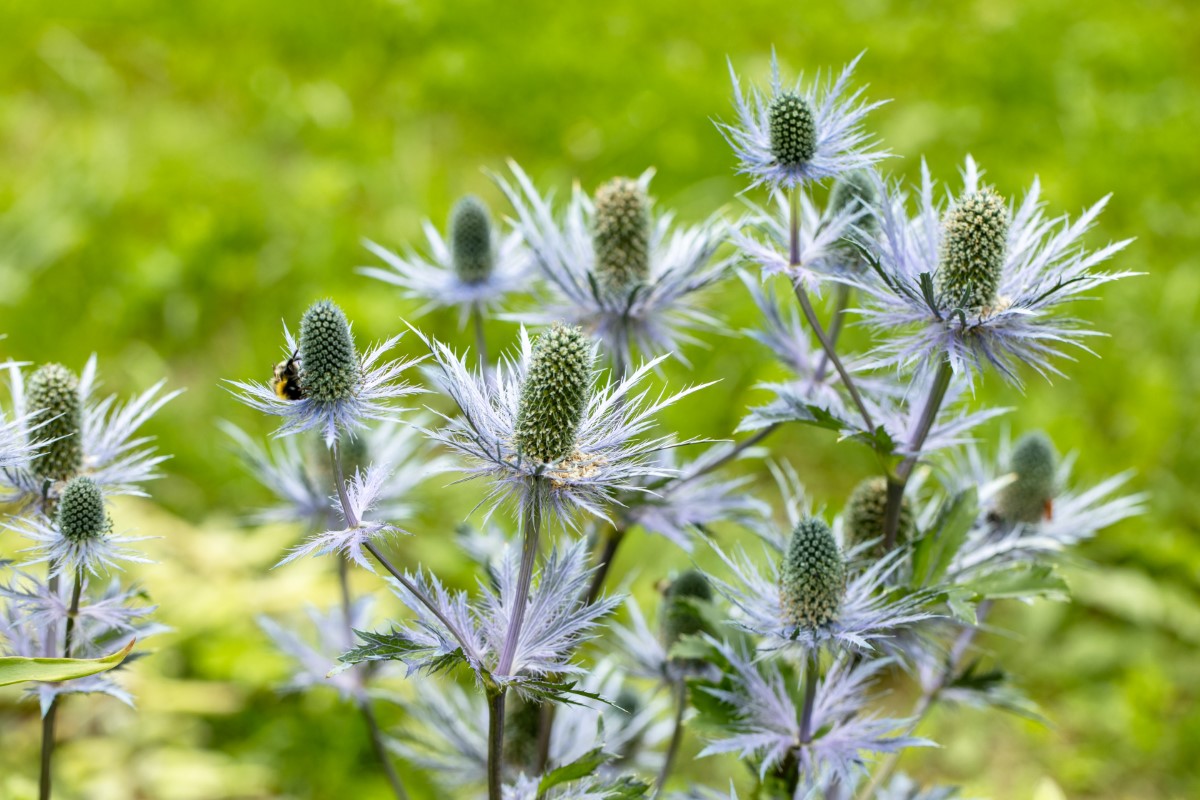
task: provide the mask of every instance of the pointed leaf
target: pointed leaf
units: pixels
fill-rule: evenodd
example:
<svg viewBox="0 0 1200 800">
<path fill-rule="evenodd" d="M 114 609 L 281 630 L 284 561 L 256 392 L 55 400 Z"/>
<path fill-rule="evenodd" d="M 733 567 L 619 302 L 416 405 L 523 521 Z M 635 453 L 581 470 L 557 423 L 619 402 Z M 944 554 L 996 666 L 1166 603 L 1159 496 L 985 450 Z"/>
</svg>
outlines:
<svg viewBox="0 0 1200 800">
<path fill-rule="evenodd" d="M 132 650 L 135 640 L 131 640 L 124 648 L 105 657 L 92 659 L 0 657 L 0 686 L 4 686 L 27 681 L 49 682 L 60 682 L 85 677 L 113 669 L 122 663 Z"/>
</svg>

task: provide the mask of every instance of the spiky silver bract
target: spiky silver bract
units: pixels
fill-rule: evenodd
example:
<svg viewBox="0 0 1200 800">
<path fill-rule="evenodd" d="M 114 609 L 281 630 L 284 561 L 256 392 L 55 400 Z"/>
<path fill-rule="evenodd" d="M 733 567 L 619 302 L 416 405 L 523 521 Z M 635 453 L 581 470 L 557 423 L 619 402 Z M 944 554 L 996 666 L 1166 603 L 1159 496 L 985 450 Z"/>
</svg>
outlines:
<svg viewBox="0 0 1200 800">
<path fill-rule="evenodd" d="M 1065 216 L 1047 220 L 1037 180 L 1013 210 L 1004 247 L 1004 260 L 992 305 L 969 309 L 936 288 L 946 240 L 943 210 L 983 191 L 980 170 L 969 156 L 963 170 L 963 188 L 944 203 L 935 199 L 935 187 L 927 166 L 923 165 L 915 215 L 909 218 L 904 195 L 890 186 L 878 210 L 879 234 L 864 241 L 879 267 L 861 276 L 845 275 L 841 279 L 861 290 L 867 299 L 861 312 L 870 326 L 880 332 L 880 343 L 871 357 L 874 367 L 934 367 L 948 357 L 956 373 L 965 373 L 968 379 L 988 366 L 997 369 L 1011 384 L 1021 385 L 1018 367 L 1025 363 L 1044 376 L 1061 373 L 1054 362 L 1069 346 L 1087 350 L 1083 340 L 1096 334 L 1077 319 L 1055 316 L 1059 306 L 1113 281 L 1136 273 L 1099 271 L 1095 268 L 1128 245 L 1129 240 L 1113 243 L 1091 252 L 1079 243 L 1108 201 L 1103 198 L 1073 222 Z"/>
<path fill-rule="evenodd" d="M 77 376 L 61 364 L 51 363 L 40 367 L 31 375 L 27 387 L 27 400 L 30 413 L 43 422 L 35 432 L 35 439 L 41 446 L 41 451 L 33 467 L 35 476 L 52 481 L 66 481 L 79 472 L 83 465 L 82 420 L 82 403 Z"/>
<path fill-rule="evenodd" d="M 532 353 L 522 386 L 513 441 L 519 456 L 548 464 L 555 464 L 573 455 L 580 423 L 586 408 L 593 381 L 594 348 L 579 328 L 556 324 L 540 334 L 533 344 Z"/>
<path fill-rule="evenodd" d="M 459 324 L 463 326 L 472 313 L 490 315 L 511 294 L 529 290 L 533 264 L 518 232 L 503 235 L 489 222 L 487 226 L 488 256 L 484 256 L 481 219 L 487 219 L 487 210 L 480 200 L 477 207 L 464 198 L 452 213 L 447 240 L 428 219 L 422 224 L 428 245 L 428 257 L 411 250 L 400 253 L 392 251 L 370 240 L 364 240 L 365 248 L 383 261 L 388 267 L 359 267 L 360 273 L 401 288 L 405 296 L 423 303 L 419 315 L 435 308 L 453 308 L 458 310 Z"/>
<path fill-rule="evenodd" d="M 651 203 L 647 273 L 644 279 L 617 288 L 601 276 L 597 253 L 595 205 L 577 184 L 562 215 L 554 210 L 551 196 L 543 197 L 519 166 L 510 162 L 512 182 L 499 175 L 496 180 L 514 207 L 516 224 L 553 296 L 535 311 L 518 315 L 521 320 L 539 325 L 562 321 L 579 326 L 599 340 L 608 356 L 630 365 L 637 349 L 645 358 L 668 352 L 682 359 L 679 344 L 694 341 L 693 330 L 719 331 L 722 324 L 699 306 L 700 291 L 719 280 L 733 261 L 714 257 L 725 235 L 725 225 L 717 216 L 695 227 L 676 226 L 670 213 L 658 213 Z M 636 182 L 642 193 L 646 193 L 652 172 L 645 172 Z"/>
<path fill-rule="evenodd" d="M 1015 444 L 1009 462 L 1009 470 L 1012 475 L 1012 481 L 1002 488 L 996 497 L 995 512 L 1005 522 L 1032 524 L 1052 514 L 1052 502 L 1057 492 L 1056 479 L 1058 457 L 1052 441 L 1042 431 L 1024 434 Z"/>
<path fill-rule="evenodd" d="M 321 324 L 311 329 L 310 348 L 318 362 L 309 374 L 301 358 L 302 383 L 312 387 L 315 393 L 293 400 L 280 397 L 269 384 L 259 381 L 229 381 L 235 396 L 244 403 L 263 413 L 279 417 L 283 420 L 274 435 L 284 436 L 316 429 L 330 448 L 340 432 L 352 432 L 364 427 L 369 420 L 382 421 L 393 420 L 402 410 L 392 404 L 397 400 L 423 391 L 401 380 L 401 376 L 424 357 L 408 360 L 383 360 L 384 355 L 399 342 L 404 334 L 399 334 L 357 355 L 357 368 L 352 370 L 346 360 L 346 342 L 339 331 L 318 339 L 315 332 L 336 326 L 338 314 L 325 310 L 313 322 Z M 302 349 L 285 326 L 284 359 Z"/>
<path fill-rule="evenodd" d="M 26 550 L 34 555 L 23 564 L 49 563 L 49 575 L 74 575 L 79 572 L 95 575 L 121 569 L 121 562 L 149 563 L 147 559 L 124 546 L 147 538 L 113 534 L 102 493 L 95 482 L 85 477 L 77 477 L 67 484 L 61 496 L 53 520 L 37 512 L 18 518 L 12 527 L 16 532 L 36 543 Z"/>
<path fill-rule="evenodd" d="M 760 779 L 792 757 L 799 763 L 795 797 L 808 797 L 807 790 L 821 784 L 830 774 L 852 786 L 865 771 L 863 752 L 888 753 L 930 742 L 903 733 L 910 728 L 909 720 L 882 718 L 867 710 L 871 682 L 891 661 L 881 658 L 859 662 L 849 658 L 838 658 L 816 685 L 811 724 L 814 737 L 806 743 L 801 731 L 801 709 L 796 687 L 787 679 L 777 659 L 761 659 L 736 645 L 713 641 L 713 646 L 729 667 L 720 683 L 699 684 L 696 689 L 711 696 L 728 708 L 735 722 L 725 730 L 712 733 L 700 757 L 733 752 L 757 765 Z"/>
<path fill-rule="evenodd" d="M 351 630 L 366 630 L 370 624 L 370 614 L 374 600 L 370 595 L 356 598 L 349 609 L 339 607 L 323 610 L 306 604 L 305 613 L 313 635 L 305 636 L 284 625 L 281 621 L 264 616 L 258 618 L 258 624 L 281 651 L 292 659 L 296 669 L 284 687 L 291 691 L 305 691 L 311 688 L 328 687 L 335 689 L 343 699 L 364 699 L 366 690 L 364 679 L 365 667 L 357 667 L 330 673 L 338 657 L 353 646 Z"/>
<path fill-rule="evenodd" d="M 838 76 L 823 83 L 821 73 L 807 86 L 802 75 L 790 89 L 783 85 L 776 55 L 772 52 L 770 92 L 766 95 L 752 88 L 744 95 L 733 65 L 729 65 L 737 117 L 736 124 L 717 124 L 739 160 L 739 173 L 748 176 L 752 187 L 766 184 L 773 188 L 790 189 L 802 183 L 825 180 L 851 170 L 867 167 L 886 157 L 886 152 L 875 150 L 875 140 L 862 129 L 867 113 L 883 104 L 863 101 L 864 87 L 850 92 L 850 80 L 861 55 L 844 68 Z"/>
<path fill-rule="evenodd" d="M 651 478 L 671 476 L 675 471 L 662 467 L 654 457 L 660 451 L 683 444 L 670 437 L 646 438 L 642 436 L 653 427 L 656 413 L 707 384 L 648 401 L 648 391 L 637 388 L 663 357 L 644 364 L 623 381 L 596 387 L 590 395 L 576 434 L 574 450 L 565 458 L 552 464 L 522 456 L 517 444 L 521 398 L 528 370 L 534 356 L 532 341 L 522 329 L 520 355 L 515 359 L 502 358 L 494 373 L 486 376 L 472 369 L 446 345 L 428 340 L 436 368 L 433 380 L 456 404 L 460 412 L 456 417 L 444 416 L 444 425 L 427 433 L 467 460 L 465 467 L 468 477 L 485 477 L 492 483 L 488 497 L 492 507 L 508 497 L 521 497 L 531 491 L 532 478 L 541 478 L 549 510 L 567 521 L 579 510 L 604 518 L 606 504 L 620 490 L 640 491 L 641 483 Z"/>
</svg>

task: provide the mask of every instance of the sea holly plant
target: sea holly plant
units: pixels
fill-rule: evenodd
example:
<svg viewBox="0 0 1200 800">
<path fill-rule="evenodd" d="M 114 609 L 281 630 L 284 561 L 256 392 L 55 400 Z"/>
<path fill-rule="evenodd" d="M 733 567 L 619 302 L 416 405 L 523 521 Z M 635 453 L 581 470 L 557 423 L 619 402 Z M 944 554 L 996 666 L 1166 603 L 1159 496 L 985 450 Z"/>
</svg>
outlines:
<svg viewBox="0 0 1200 800">
<path fill-rule="evenodd" d="M 1048 216 L 1036 185 L 1017 203 L 966 159 L 960 188 L 945 194 L 924 167 L 917 187 L 907 190 L 883 172 L 885 155 L 866 126 L 875 104 L 852 82 L 855 62 L 831 78 L 785 85 L 776 60 L 768 90 L 744 90 L 734 74 L 734 120 L 718 124 L 751 191 L 740 219 L 683 226 L 658 208 L 649 191 L 651 173 L 607 180 L 559 205 L 515 165 L 496 181 L 510 204 L 513 232 L 503 237 L 479 200 L 456 204 L 446 238 L 428 226 L 430 260 L 369 246 L 392 270 L 365 269 L 432 306 L 452 306 L 474 322 L 476 354 L 413 329 L 422 358 L 388 359 L 399 338 L 361 353 L 344 312 L 323 300 L 303 314 L 298 341 L 288 334 L 274 380 L 234 384 L 246 403 L 283 421 L 267 447 L 235 430 L 252 470 L 280 499 L 267 518 L 305 524 L 309 535 L 280 561 L 326 555 L 338 560 L 342 612 L 310 610 L 317 637 L 299 636 L 274 619 L 262 626 L 298 663 L 294 687 L 333 686 L 360 708 L 396 797 L 408 797 L 393 756 L 455 795 L 500 798 L 626 798 L 669 795 L 729 797 L 728 787 L 697 787 L 684 756 L 693 737 L 701 758 L 733 753 L 751 768 L 739 778 L 757 798 L 949 798 L 953 787 L 921 787 L 897 769 L 908 748 L 929 746 L 920 725 L 935 703 L 971 703 L 1037 716 L 1002 666 L 985 660 L 975 640 L 996 602 L 1068 599 L 1058 560 L 1071 546 L 1140 511 L 1142 497 L 1123 493 L 1127 474 L 1080 487 L 1061 443 L 1033 431 L 993 446 L 979 440 L 1008 409 L 989 407 L 975 391 L 986 372 L 1019 386 L 1029 374 L 1059 374 L 1062 357 L 1099 332 L 1059 313 L 1061 304 L 1128 274 L 1102 268 L 1126 243 L 1091 248 L 1084 241 L 1104 202 L 1075 220 Z M 666 360 L 698 364 L 700 347 L 764 347 L 785 371 L 724 441 L 700 441 L 694 429 L 663 430 L 660 411 L 676 403 L 693 410 L 708 387 L 671 385 Z M 422 532 L 410 514 L 421 479 L 448 463 L 475 500 L 456 531 L 473 582 L 457 583 L 416 561 L 408 534 L 449 539 L 448 531 Z M 845 474 L 846 497 L 807 497 L 798 472 L 767 449 L 782 430 L 797 438 L 829 435 L 875 455 L 874 474 Z M 734 266 L 758 313 L 737 340 L 705 290 L 730 277 Z M 348 589 L 351 564 L 383 577 L 392 613 L 374 620 Z M 489 363 L 481 331 L 490 314 L 523 322 L 512 350 Z M 651 534 L 637 574 L 617 588 L 612 567 L 636 528 Z M 413 683 L 395 694 L 400 724 L 389 732 L 375 718 L 381 679 Z M 909 686 L 917 702 L 909 714 L 879 702 L 882 683 Z M 693 567 L 665 575 L 655 556 L 666 540 L 694 559 Z M 657 610 L 642 612 L 646 578 L 658 587 Z M 399 418 L 420 391 L 429 410 Z M 421 359 L 420 387 L 400 380 Z"/>
<path fill-rule="evenodd" d="M 157 468 L 165 459 L 138 430 L 179 392 L 162 393 L 162 382 L 125 404 L 113 396 L 96 399 L 97 363 L 93 356 L 80 375 L 58 363 L 43 364 L 26 375 L 22 364 L 8 364 L 11 412 L 4 412 L 0 430 L 0 486 L 16 511 L 3 526 L 28 542 L 15 561 L 0 561 L 0 684 L 27 683 L 26 693 L 40 702 L 43 728 L 38 796 L 44 800 L 52 795 L 57 717 L 67 695 L 103 693 L 132 705 L 133 699 L 116 678 L 120 667 L 139 657 L 134 644 L 162 629 L 149 619 L 154 610 L 142 588 L 123 579 L 123 565 L 145 561 L 136 544 L 142 540 L 115 526 L 109 503 L 115 495 L 144 494 L 142 484 L 158 476 Z"/>
</svg>

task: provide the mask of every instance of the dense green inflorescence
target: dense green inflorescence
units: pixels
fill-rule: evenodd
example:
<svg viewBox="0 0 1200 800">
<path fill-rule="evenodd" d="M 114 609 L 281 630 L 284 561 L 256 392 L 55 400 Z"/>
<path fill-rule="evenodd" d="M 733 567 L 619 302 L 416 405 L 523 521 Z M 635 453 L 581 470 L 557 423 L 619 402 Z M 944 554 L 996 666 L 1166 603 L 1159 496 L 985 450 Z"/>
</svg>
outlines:
<svg viewBox="0 0 1200 800">
<path fill-rule="evenodd" d="M 785 620 L 790 624 L 813 631 L 830 623 L 837 617 L 845 592 L 847 579 L 845 563 L 829 526 L 818 518 L 810 517 L 801 521 L 793 531 L 783 561 L 780 578 L 780 594 Z"/>
<path fill-rule="evenodd" d="M 595 273 L 598 283 L 607 290 L 622 293 L 637 285 L 645 283 L 649 276 L 650 238 L 651 228 L 649 198 L 636 180 L 624 177 L 616 177 L 597 188 L 595 199 L 594 229 Z"/>
<path fill-rule="evenodd" d="M 460 199 L 453 208 L 450 220 L 450 245 L 453 267 L 460 280 L 469 283 L 480 283 L 491 275 L 494 265 L 494 254 L 492 244 L 492 227 L 488 207 L 478 198 L 469 194 Z"/>
<path fill-rule="evenodd" d="M 884 536 L 884 527 L 887 504 L 887 480 L 881 477 L 875 477 L 864 480 L 857 485 L 847 501 L 843 517 L 846 541 L 852 545 Z M 911 538 L 914 522 L 911 504 L 906 495 L 901 502 L 897 532 L 897 541 L 906 541 Z"/>
<path fill-rule="evenodd" d="M 707 631 L 708 627 L 703 615 L 697 606 L 697 602 L 706 603 L 712 600 L 713 596 L 711 585 L 706 577 L 697 570 L 692 569 L 684 572 L 674 579 L 665 591 L 661 607 L 659 620 L 661 637 L 664 644 L 668 649 L 684 636 L 700 634 Z"/>
<path fill-rule="evenodd" d="M 31 376 L 27 386 L 27 406 L 36 424 L 42 423 L 32 435 L 35 442 L 42 443 L 40 454 L 33 463 L 34 473 L 45 480 L 64 481 L 78 473 L 83 464 L 83 446 L 81 433 L 82 407 L 78 377 L 61 364 L 51 363 L 39 367 Z"/>
<path fill-rule="evenodd" d="M 523 457 L 546 463 L 559 461 L 573 453 L 577 433 L 589 398 L 592 378 L 593 351 L 592 344 L 579 328 L 557 323 L 537 337 L 520 398 L 514 444 Z"/>
<path fill-rule="evenodd" d="M 936 290 L 943 300 L 959 308 L 975 310 L 995 307 L 1005 259 L 1010 217 L 1007 203 L 995 192 L 989 188 L 965 196 L 944 215 L 941 257 L 936 276 Z"/>
<path fill-rule="evenodd" d="M 811 160 L 816 151 L 817 132 L 812 108 L 806 100 L 798 95 L 789 93 L 781 93 L 773 98 L 768 108 L 769 135 L 771 151 L 779 165 L 787 167 L 801 166 Z"/>
<path fill-rule="evenodd" d="M 361 384 L 361 369 L 349 323 L 343 311 L 331 301 L 323 300 L 312 304 L 302 317 L 300 328 L 299 357 L 301 364 L 301 383 L 306 397 L 321 403 L 334 403 L 348 400 L 354 397 Z"/>
<path fill-rule="evenodd" d="M 1056 477 L 1058 456 L 1051 440 L 1043 432 L 1031 432 L 1021 437 L 1014 446 L 1010 460 L 1009 469 L 1015 478 L 997 494 L 995 509 L 996 515 L 1007 522 L 1020 523 L 1035 523 L 1045 517 L 1057 492 Z"/>
<path fill-rule="evenodd" d="M 112 529 L 100 488 L 92 479 L 81 476 L 72 479 L 67 483 L 61 496 L 57 511 L 57 524 L 62 535 L 73 543 L 103 537 Z"/>
<path fill-rule="evenodd" d="M 855 224 L 867 235 L 874 235 L 878 229 L 878 220 L 871 211 L 878 207 L 881 199 L 877 182 L 872 172 L 866 169 L 857 169 L 841 174 L 834 183 L 829 196 L 830 210 L 836 213 L 849 208 L 858 214 Z"/>
</svg>

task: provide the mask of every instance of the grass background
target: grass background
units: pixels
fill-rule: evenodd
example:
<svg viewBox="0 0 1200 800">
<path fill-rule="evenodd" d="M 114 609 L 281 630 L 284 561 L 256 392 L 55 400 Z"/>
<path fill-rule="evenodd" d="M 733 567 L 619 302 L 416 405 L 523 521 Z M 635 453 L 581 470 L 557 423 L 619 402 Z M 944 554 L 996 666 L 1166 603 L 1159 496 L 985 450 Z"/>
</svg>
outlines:
<svg viewBox="0 0 1200 800">
<path fill-rule="evenodd" d="M 895 98 L 870 123 L 895 154 L 889 168 L 911 178 L 925 156 L 936 176 L 951 180 L 965 153 L 975 154 L 1003 193 L 1016 194 L 1039 174 L 1052 208 L 1075 212 L 1110 191 L 1116 194 L 1090 243 L 1137 236 L 1118 266 L 1147 272 L 1077 309 L 1111 336 L 1053 385 L 1033 379 L 1023 396 L 993 380 L 981 387 L 979 401 L 1017 406 L 1008 425 L 1046 428 L 1063 449 L 1079 449 L 1084 480 L 1132 467 L 1137 488 L 1151 492 L 1150 511 L 1081 549 L 1074 605 L 1007 608 L 999 618 L 1027 635 L 988 641 L 1055 723 L 1050 728 L 972 711 L 935 714 L 928 732 L 947 746 L 905 760 L 910 770 L 963 782 L 974 796 L 1135 798 L 1199 796 L 1200 714 L 1196 704 L 1200 675 L 1200 512 L 1192 488 L 1200 456 L 1195 410 L 1200 363 L 1195 327 L 1200 289 L 1200 146 L 1200 8 L 1191 3 L 1042 0 L 966 2 L 729 3 L 712 0 L 568 5 L 556 2 L 176 2 L 0 2 L 0 306 L 0 357 L 80 365 L 98 351 L 107 388 L 127 394 L 162 377 L 188 390 L 150 426 L 173 459 L 152 504 L 128 503 L 118 509 L 123 522 L 163 537 L 151 546 L 162 563 L 139 573 L 175 629 L 129 679 L 141 698 L 138 717 L 105 699 L 71 702 L 64 716 L 63 798 L 385 797 L 357 721 L 327 695 L 282 699 L 271 688 L 287 673 L 252 623 L 252 615 L 334 598 L 321 563 L 265 573 L 296 531 L 239 529 L 236 518 L 266 499 L 238 468 L 213 420 L 226 417 L 262 433 L 268 428 L 222 390 L 221 379 L 266 377 L 277 354 L 279 326 L 322 295 L 344 304 L 363 340 L 391 335 L 414 308 L 352 272 L 372 259 L 359 246 L 363 235 L 396 247 L 416 240 L 422 216 L 442 222 L 454 197 L 471 190 L 502 206 L 485 172 L 516 158 L 544 186 L 585 185 L 655 166 L 658 199 L 693 220 L 732 203 L 743 184 L 710 120 L 732 116 L 726 57 L 748 78 L 764 79 L 771 45 L 790 71 L 836 66 L 867 49 L 859 74 L 875 98 Z M 741 339 L 716 337 L 697 357 L 696 379 L 723 378 L 705 402 L 675 409 L 667 423 L 690 433 L 721 436 L 730 431 L 770 367 L 763 352 Z M 865 455 L 798 428 L 777 440 L 818 497 L 833 505 L 871 466 Z M 35 710 L 0 691 L 0 797 L 28 797 L 34 777 Z M 453 565 L 449 495 L 433 493 L 410 546 L 433 566 Z M 637 536 L 617 565 L 683 561 L 662 542 Z M 737 325 L 750 319 L 741 291 L 732 283 L 719 308 Z M 433 335 L 455 340 L 454 319 L 433 315 L 420 322 Z M 513 327 L 495 322 L 492 342 L 511 340 Z"/>
</svg>

